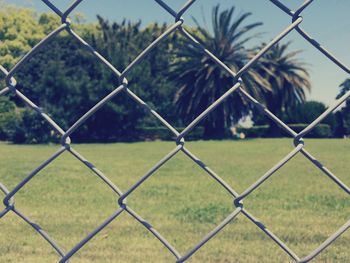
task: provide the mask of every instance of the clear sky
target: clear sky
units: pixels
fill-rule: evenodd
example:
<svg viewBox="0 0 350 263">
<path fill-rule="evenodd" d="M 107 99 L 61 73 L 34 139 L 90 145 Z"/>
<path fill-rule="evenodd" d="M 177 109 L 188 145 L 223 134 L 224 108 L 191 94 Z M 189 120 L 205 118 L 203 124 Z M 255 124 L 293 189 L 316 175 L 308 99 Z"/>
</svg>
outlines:
<svg viewBox="0 0 350 263">
<path fill-rule="evenodd" d="M 350 65 L 350 0 L 316 0 L 303 14 L 304 20 L 302 25 L 310 34 L 347 65 Z M 235 5 L 237 12 L 253 12 L 248 22 L 261 22 L 265 23 L 257 30 L 264 33 L 260 38 L 252 41 L 249 45 L 255 45 L 259 43 L 268 41 L 290 24 L 291 19 L 268 0 L 198 0 L 184 17 L 187 24 L 193 25 L 192 17 L 196 17 L 199 21 L 204 23 L 202 17 L 210 25 L 212 7 L 220 2 L 222 9 Z M 314 48 L 294 31 L 284 41 L 294 41 L 290 48 L 304 50 L 299 59 L 308 64 L 312 83 L 312 91 L 308 98 L 322 101 L 328 105 L 332 103 L 339 91 L 339 85 L 349 76 Z M 141 19 L 144 25 L 155 21 L 171 23 L 174 19 L 153 0 L 84 0 L 77 9 L 78 13 L 83 13 L 89 22 L 96 21 L 96 15 L 98 14 L 112 21 L 120 21 L 125 18 L 134 21 Z M 6 2 L 20 6 L 31 6 L 39 12 L 48 12 L 49 10 L 41 0 L 7 0 Z M 73 0 L 51 0 L 63 11 Z M 301 4 L 304 0 L 285 0 L 282 2 L 294 9 Z M 182 6 L 185 0 L 165 0 L 170 5 L 177 10 Z"/>
</svg>

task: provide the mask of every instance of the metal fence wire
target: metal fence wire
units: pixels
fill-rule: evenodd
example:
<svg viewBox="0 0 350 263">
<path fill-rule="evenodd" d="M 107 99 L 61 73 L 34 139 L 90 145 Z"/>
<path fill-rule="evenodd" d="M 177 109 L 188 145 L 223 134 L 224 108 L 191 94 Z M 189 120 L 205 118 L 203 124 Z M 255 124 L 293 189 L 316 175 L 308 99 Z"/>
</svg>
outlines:
<svg viewBox="0 0 350 263">
<path fill-rule="evenodd" d="M 45 239 L 60 256 L 60 263 L 67 262 L 95 236 L 109 224 L 123 213 L 127 213 L 146 228 L 151 234 L 155 236 L 174 257 L 175 262 L 184 262 L 228 225 L 235 218 L 239 215 L 243 215 L 259 228 L 296 262 L 307 262 L 313 259 L 330 245 L 341 235 L 350 228 L 350 220 L 326 240 L 317 248 L 305 257 L 301 258 L 244 207 L 243 200 L 264 183 L 278 170 L 296 155 L 300 153 L 348 194 L 350 194 L 350 188 L 346 185 L 305 149 L 303 138 L 307 134 L 350 96 L 350 90 L 301 132 L 297 133 L 283 122 L 243 89 L 241 76 L 274 45 L 293 31 L 297 32 L 308 42 L 344 71 L 350 74 L 350 69 L 336 58 L 300 27 L 303 21 L 302 12 L 312 4 L 314 0 L 307 0 L 294 12 L 278 0 L 268 0 L 292 19 L 291 24 L 280 33 L 269 43 L 264 46 L 246 65 L 237 72 L 233 72 L 213 54 L 200 43 L 183 27 L 184 23 L 182 16 L 196 0 L 188 0 L 179 11 L 174 11 L 164 0 L 153 0 L 175 19 L 174 23 L 129 64 L 121 73 L 71 28 L 71 22 L 68 17 L 72 12 L 83 0 L 75 0 L 66 11 L 62 11 L 48 0 L 41 1 L 61 18 L 62 24 L 43 39 L 29 52 L 9 71 L 0 66 L 6 80 L 6 87 L 0 91 L 0 95 L 14 94 L 28 106 L 36 112 L 60 135 L 61 148 L 35 169 L 12 190 L 8 190 L 4 185 L 0 183 L 0 189 L 4 196 L 3 202 L 5 206 L 4 210 L 0 212 L 0 219 L 3 220 L 8 213 L 13 213 L 30 225 L 41 237 Z M 185 147 L 185 137 L 193 128 L 229 96 L 234 92 L 238 92 L 292 137 L 295 148 L 247 189 L 242 193 L 238 193 Z M 199 166 L 232 196 L 233 204 L 233 212 L 201 240 L 185 253 L 181 254 L 155 229 L 127 204 L 126 198 L 155 173 L 162 166 L 176 155 L 181 151 Z M 139 97 L 128 88 L 127 74 L 154 48 L 174 31 L 179 31 L 184 37 L 221 67 L 225 71 L 234 77 L 234 85 L 224 94 L 197 117 L 183 130 L 179 132 Z M 81 126 L 91 116 L 115 96 L 123 91 L 138 104 L 142 106 L 174 134 L 176 146 L 125 192 L 123 192 L 105 175 L 73 148 L 69 136 Z M 118 207 L 115 212 L 82 240 L 68 251 L 63 250 L 44 230 L 16 208 L 14 198 L 17 192 L 27 185 L 40 171 L 51 163 L 64 152 L 69 152 L 85 166 L 93 172 L 118 196 Z M 64 30 L 77 40 L 101 63 L 105 64 L 119 79 L 119 86 L 99 102 L 77 121 L 66 131 L 59 127 L 52 118 L 16 88 L 16 81 L 14 76 L 40 49 L 45 48 L 47 43 Z"/>
</svg>

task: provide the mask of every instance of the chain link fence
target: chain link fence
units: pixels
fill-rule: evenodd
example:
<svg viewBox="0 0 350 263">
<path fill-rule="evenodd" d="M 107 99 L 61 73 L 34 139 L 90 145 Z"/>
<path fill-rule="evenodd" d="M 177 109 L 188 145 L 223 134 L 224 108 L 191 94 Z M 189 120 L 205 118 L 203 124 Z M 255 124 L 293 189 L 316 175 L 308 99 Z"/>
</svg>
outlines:
<svg viewBox="0 0 350 263">
<path fill-rule="evenodd" d="M 243 89 L 241 76 L 273 46 L 293 31 L 297 31 L 299 35 L 312 45 L 344 71 L 350 74 L 350 69 L 329 52 L 306 32 L 301 27 L 303 20 L 302 13 L 314 0 L 307 0 L 294 12 L 278 0 L 270 0 L 274 5 L 291 18 L 291 24 L 266 45 L 242 68 L 238 72 L 234 72 L 207 49 L 189 32 L 183 27 L 184 23 L 182 16 L 196 0 L 188 0 L 179 11 L 174 11 L 164 0 L 155 0 L 167 13 L 175 19 L 174 23 L 129 64 L 123 72 L 119 71 L 71 28 L 71 22 L 68 17 L 72 12 L 83 0 L 75 0 L 66 11 L 62 11 L 48 0 L 41 1 L 61 18 L 62 24 L 43 39 L 9 71 L 0 66 L 0 69 L 5 76 L 6 82 L 6 87 L 0 91 L 0 95 L 14 94 L 29 107 L 36 112 L 60 135 L 61 148 L 35 169 L 12 190 L 8 190 L 4 185 L 0 183 L 0 190 L 5 196 L 3 202 L 5 206 L 4 210 L 0 212 L 0 219 L 5 221 L 7 213 L 13 213 L 23 220 L 45 239 L 60 256 L 60 263 L 67 262 L 95 236 L 109 224 L 123 213 L 127 213 L 146 228 L 174 257 L 176 262 L 186 262 L 193 254 L 214 237 L 239 215 L 245 216 L 250 222 L 258 227 L 296 262 L 307 262 L 313 259 L 330 245 L 341 235 L 350 228 L 350 220 L 315 249 L 302 259 L 243 206 L 244 199 L 263 184 L 278 170 L 299 153 L 301 154 L 349 195 L 350 188 L 346 185 L 321 163 L 305 148 L 303 138 L 308 133 L 347 99 L 350 95 L 350 91 L 340 98 L 321 115 L 302 131 L 297 133 L 283 122 Z M 292 137 L 295 148 L 247 189 L 242 193 L 238 193 L 228 184 L 185 147 L 185 136 L 202 120 L 229 96 L 234 92 L 238 92 L 256 107 L 262 113 L 272 120 Z M 181 151 L 200 167 L 232 196 L 233 204 L 233 211 L 217 226 L 198 243 L 185 253 L 181 254 L 155 229 L 127 204 L 126 199 L 162 166 Z M 213 60 L 224 71 L 234 77 L 234 85 L 196 118 L 183 130 L 179 132 L 146 103 L 128 88 L 128 73 L 153 49 L 163 40 L 175 31 L 179 32 L 196 47 Z M 159 120 L 176 137 L 174 149 L 165 156 L 125 192 L 123 192 L 97 168 L 74 149 L 69 136 L 74 132 L 89 118 L 115 96 L 122 92 L 126 94 L 136 103 L 145 108 L 148 112 Z M 77 159 L 103 181 L 118 197 L 118 209 L 82 240 L 68 251 L 64 250 L 38 225 L 16 208 L 14 198 L 17 192 L 32 180 L 40 171 L 51 163 L 64 152 L 68 152 Z M 46 44 L 62 31 L 66 31 L 91 53 L 101 63 L 105 64 L 119 79 L 119 86 L 99 102 L 69 128 L 66 132 L 46 113 L 23 93 L 16 89 L 16 81 L 14 76 L 40 49 L 45 48 Z"/>
</svg>

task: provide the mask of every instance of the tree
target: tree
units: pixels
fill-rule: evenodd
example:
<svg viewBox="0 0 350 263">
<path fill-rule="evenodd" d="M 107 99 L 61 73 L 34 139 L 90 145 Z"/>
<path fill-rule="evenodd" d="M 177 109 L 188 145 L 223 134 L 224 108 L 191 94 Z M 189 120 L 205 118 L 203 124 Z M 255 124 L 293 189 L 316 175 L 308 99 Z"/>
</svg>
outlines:
<svg viewBox="0 0 350 263">
<path fill-rule="evenodd" d="M 171 78 L 178 87 L 178 91 L 175 98 L 175 105 L 181 117 L 186 121 L 191 121 L 202 112 L 225 92 L 235 84 L 232 76 L 222 69 L 207 55 L 197 48 L 192 43 L 188 43 L 180 47 L 176 53 L 177 60 L 173 63 L 172 68 Z M 250 17 L 251 13 L 236 14 L 236 11 L 234 7 L 221 12 L 218 4 L 212 11 L 212 31 L 203 27 L 196 21 L 197 28 L 194 32 L 199 41 L 229 67 L 232 71 L 236 72 L 244 66 L 252 56 L 250 51 L 243 46 L 257 34 L 250 33 L 263 23 L 256 23 L 246 24 L 246 20 Z M 209 138 L 218 138 L 223 137 L 228 126 L 238 122 L 241 118 L 249 114 L 250 110 L 250 106 L 240 93 L 235 92 L 221 104 L 217 107 L 213 113 L 206 117 L 203 123 L 205 136 Z M 260 73 L 255 68 L 251 68 L 242 76 L 244 89 L 257 98 L 261 98 L 262 91 L 269 89 L 269 84 L 262 78 Z"/>
<path fill-rule="evenodd" d="M 142 60 L 142 62 L 131 70 L 127 77 L 129 81 L 129 88 L 155 109 L 168 121 L 174 125 L 178 125 L 178 118 L 172 103 L 172 99 L 175 93 L 175 87 L 166 77 L 170 67 L 172 51 L 174 48 L 173 44 L 176 40 L 177 36 L 174 34 L 164 39 Z M 110 23 L 99 16 L 99 23 L 102 34 L 101 38 L 96 38 L 96 46 L 108 60 L 120 70 L 124 69 L 150 44 L 167 29 L 167 24 L 158 25 L 157 23 L 149 25 L 142 30 L 140 21 L 136 23 L 128 22 L 124 20 L 122 23 Z M 143 117 L 143 125 L 149 126 L 158 126 L 159 122 L 148 114 Z M 138 106 L 134 103 L 133 107 Z"/>
<path fill-rule="evenodd" d="M 319 117 L 321 114 L 325 112 L 327 108 L 325 104 L 321 102 L 315 101 L 307 101 L 307 102 L 299 104 L 295 107 L 290 110 L 291 111 L 286 112 L 286 116 L 284 120 L 285 122 L 293 124 L 309 124 Z M 320 123 L 327 124 L 328 124 L 332 130 L 333 132 L 336 126 L 336 120 L 335 115 L 331 113 L 331 114 Z"/>
<path fill-rule="evenodd" d="M 340 136 L 349 135 L 350 133 L 350 103 L 349 99 L 348 99 L 345 104 L 345 105 L 337 114 L 338 125 L 337 130 L 337 135 Z M 341 91 L 337 97 L 337 99 L 338 99 L 343 96 L 348 92 L 350 91 L 350 79 L 348 79 L 345 81 L 340 85 Z"/>
<path fill-rule="evenodd" d="M 0 13 L 0 64 L 9 69 L 26 53 L 45 36 L 43 28 L 38 25 L 38 21 L 37 14 L 33 11 L 29 9 L 18 8 L 10 6 L 2 6 Z"/>
<path fill-rule="evenodd" d="M 68 34 L 61 34 L 53 39 L 23 66 L 16 75 L 18 83 L 17 88 L 27 96 L 47 113 L 65 130 L 69 127 L 103 98 L 120 84 L 117 78 L 106 66 L 101 63 L 78 42 Z M 160 125 L 138 104 L 122 92 L 89 118 L 87 122 L 71 135 L 74 142 L 89 142 L 126 141 L 138 139 L 137 134 L 139 128 L 144 125 L 155 126 Z M 120 72 L 149 44 L 166 29 L 166 25 L 150 25 L 143 30 L 140 23 L 134 23 L 125 21 L 121 23 L 111 23 L 99 17 L 99 26 L 84 24 L 82 29 L 78 27 L 83 38 L 88 42 L 114 65 Z M 177 117 L 174 108 L 171 107 L 174 88 L 165 78 L 165 72 L 169 69 L 171 43 L 173 38 L 165 41 L 128 74 L 129 88 L 143 99 L 175 125 Z M 13 100 L 20 109 L 14 121 L 9 124 L 7 129 L 9 137 L 12 141 L 30 143 L 54 141 L 57 136 L 50 136 L 52 132 L 39 115 L 30 109 L 24 110 L 25 104 L 14 96 Z M 39 25 L 44 24 L 44 31 L 49 30 L 47 21 L 51 21 L 49 16 L 43 14 L 39 19 Z"/>
<path fill-rule="evenodd" d="M 261 73 L 268 81 L 270 84 L 272 89 L 264 93 L 265 97 L 265 104 L 270 111 L 279 117 L 283 119 L 288 111 L 291 112 L 299 105 L 305 102 L 306 98 L 306 92 L 310 91 L 311 87 L 309 75 L 304 63 L 299 61 L 297 56 L 301 51 L 288 51 L 291 42 L 284 44 L 276 43 L 262 58 L 259 65 Z M 270 127 L 270 135 L 279 134 L 278 129 L 275 123 L 269 119 L 264 118 Z M 317 106 L 322 108 L 326 106 L 311 102 L 299 108 L 302 112 L 304 107 L 309 108 L 313 106 Z"/>
<path fill-rule="evenodd" d="M 28 8 L 22 8 L 4 3 L 0 1 L 0 64 L 8 69 L 12 68 L 18 60 L 31 50 L 38 42 L 55 29 L 61 25 L 61 20 L 55 13 L 47 13 L 39 14 L 33 10 Z M 93 28 L 91 24 L 82 24 L 75 28 L 79 31 L 84 31 L 85 27 L 93 32 Z M 72 19 L 76 23 L 81 20 L 81 15 L 75 14 Z"/>
</svg>

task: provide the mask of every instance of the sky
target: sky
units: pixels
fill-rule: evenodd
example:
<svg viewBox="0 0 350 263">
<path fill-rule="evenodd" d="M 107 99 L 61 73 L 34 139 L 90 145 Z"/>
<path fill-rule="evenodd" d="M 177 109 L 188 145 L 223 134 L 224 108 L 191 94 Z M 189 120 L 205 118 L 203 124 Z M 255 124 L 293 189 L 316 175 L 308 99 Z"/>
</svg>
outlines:
<svg viewBox="0 0 350 263">
<path fill-rule="evenodd" d="M 325 47 L 346 65 L 350 66 L 350 21 L 349 17 L 350 5 L 350 0 L 315 0 L 305 11 L 302 15 L 304 19 L 302 26 L 310 35 Z M 197 0 L 184 16 L 186 25 L 194 25 L 193 16 L 202 24 L 210 27 L 212 7 L 219 4 L 222 10 L 235 6 L 237 13 L 248 12 L 252 13 L 247 22 L 251 23 L 258 22 L 264 22 L 255 32 L 263 32 L 261 36 L 251 41 L 248 46 L 254 46 L 269 41 L 291 23 L 291 18 L 285 14 L 268 0 Z M 307 64 L 312 84 L 312 90 L 307 99 L 321 101 L 328 105 L 332 104 L 340 90 L 339 86 L 345 79 L 350 77 L 294 31 L 281 42 L 293 41 L 289 50 L 303 50 L 298 59 Z M 153 0 L 84 0 L 78 7 L 75 12 L 82 13 L 88 22 L 95 22 L 97 14 L 112 21 L 120 22 L 124 19 L 135 21 L 142 20 L 142 24 L 146 25 L 153 22 L 165 23 L 173 23 L 174 19 Z M 39 12 L 51 12 L 41 0 L 5 0 L 5 2 L 18 6 L 32 7 Z M 186 0 L 164 0 L 177 11 L 184 4 Z M 301 4 L 304 0 L 280 0 L 294 10 Z M 68 7 L 72 0 L 53 0 L 51 1 L 63 10 Z"/>
</svg>

